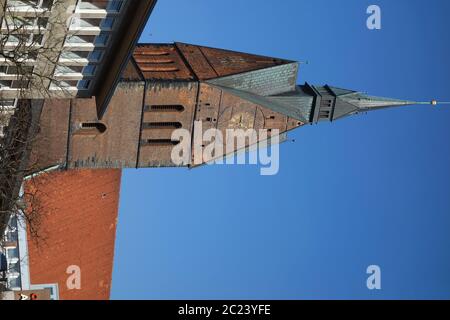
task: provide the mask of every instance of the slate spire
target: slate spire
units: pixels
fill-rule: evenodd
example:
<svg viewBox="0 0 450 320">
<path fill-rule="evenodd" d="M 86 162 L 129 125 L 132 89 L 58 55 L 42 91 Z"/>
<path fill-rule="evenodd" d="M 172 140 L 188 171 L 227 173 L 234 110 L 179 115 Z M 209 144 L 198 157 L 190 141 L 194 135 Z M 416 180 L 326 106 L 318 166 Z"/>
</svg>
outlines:
<svg viewBox="0 0 450 320">
<path fill-rule="evenodd" d="M 314 97 L 313 109 L 311 113 L 311 121 L 313 123 L 326 120 L 332 121 L 361 112 L 365 112 L 387 108 L 425 104 L 437 105 L 439 103 L 435 100 L 428 102 L 421 102 L 406 100 L 402 100 L 382 97 L 372 96 L 361 92 L 333 87 L 326 85 L 327 86 L 318 87 L 305 84 L 305 89 L 310 91 Z"/>
</svg>

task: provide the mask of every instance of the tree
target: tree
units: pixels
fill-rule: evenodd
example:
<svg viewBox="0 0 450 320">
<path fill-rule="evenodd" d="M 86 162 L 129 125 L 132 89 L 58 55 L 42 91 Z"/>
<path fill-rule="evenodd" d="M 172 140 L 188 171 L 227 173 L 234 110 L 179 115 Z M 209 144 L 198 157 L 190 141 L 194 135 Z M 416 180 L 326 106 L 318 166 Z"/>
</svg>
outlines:
<svg viewBox="0 0 450 320">
<path fill-rule="evenodd" d="M 0 99 L 6 101 L 13 99 L 43 99 L 51 97 L 64 97 L 68 94 L 65 82 L 56 76 L 58 67 L 64 67 L 59 61 L 61 51 L 66 40 L 67 30 L 74 21 L 78 21 L 72 14 L 73 9 L 67 7 L 63 0 L 46 1 L 44 7 L 42 0 L 38 6 L 30 6 L 25 10 L 19 10 L 17 6 L 6 5 L 3 11 L 4 17 L 0 37 L 0 57 L 3 63 L 0 67 L 0 72 L 6 76 L 6 80 L 0 80 Z M 49 90 L 54 87 L 61 90 Z M 34 1 L 25 1 L 29 3 Z"/>
<path fill-rule="evenodd" d="M 58 68 L 65 67 L 59 62 L 62 49 L 66 40 L 67 31 L 71 23 L 78 21 L 73 16 L 74 8 L 68 7 L 64 0 L 40 1 L 22 1 L 24 7 L 15 7 L 10 5 L 11 1 L 6 1 L 6 5 L 0 8 L 0 17 L 3 17 L 2 27 L 0 31 L 0 236 L 2 235 L 11 215 L 20 215 L 21 220 L 26 222 L 32 237 L 38 238 L 38 228 L 40 224 L 38 199 L 37 195 L 38 191 L 35 187 L 32 192 L 20 192 L 23 180 L 27 173 L 32 171 L 33 165 L 29 163 L 29 156 L 34 138 L 39 130 L 39 118 L 44 99 L 49 98 L 61 98 L 70 96 L 67 84 L 58 75 Z"/>
</svg>

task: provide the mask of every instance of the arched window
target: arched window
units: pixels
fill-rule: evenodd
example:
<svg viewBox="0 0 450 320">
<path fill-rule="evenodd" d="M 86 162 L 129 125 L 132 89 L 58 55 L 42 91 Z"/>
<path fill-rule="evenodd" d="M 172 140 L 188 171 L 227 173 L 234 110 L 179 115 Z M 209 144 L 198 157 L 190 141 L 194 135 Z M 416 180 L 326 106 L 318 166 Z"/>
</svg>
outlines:
<svg viewBox="0 0 450 320">
<path fill-rule="evenodd" d="M 144 129 L 178 129 L 182 127 L 182 124 L 179 122 L 151 122 L 147 123 L 144 123 L 143 126 Z"/>
<path fill-rule="evenodd" d="M 180 105 L 147 105 L 144 111 L 147 112 L 182 112 L 185 110 L 184 106 Z"/>
<path fill-rule="evenodd" d="M 83 133 L 98 134 L 102 134 L 106 132 L 107 128 L 103 123 L 95 122 L 89 123 L 91 122 L 86 122 L 81 124 L 81 132 Z"/>
<path fill-rule="evenodd" d="M 166 66 L 162 65 L 158 66 L 154 65 L 142 64 L 140 67 L 140 69 L 144 72 L 176 72 L 180 70 L 177 67 L 173 66 Z"/>
<path fill-rule="evenodd" d="M 321 119 L 325 118 L 325 119 L 329 118 L 330 114 L 330 111 L 328 110 L 321 110 L 320 113 L 320 118 L 323 118 Z"/>
<path fill-rule="evenodd" d="M 165 51 L 154 51 L 146 49 L 145 51 L 142 51 L 135 53 L 135 56 L 165 56 L 169 55 L 169 52 Z"/>
<path fill-rule="evenodd" d="M 138 61 L 142 63 L 142 66 L 146 65 L 149 66 L 159 65 L 165 65 L 172 64 L 175 62 L 171 59 L 155 59 L 151 60 L 148 60 Z"/>
<path fill-rule="evenodd" d="M 149 139 L 141 141 L 141 146 L 175 146 L 179 144 L 180 142 L 180 141 L 168 139 Z"/>
</svg>

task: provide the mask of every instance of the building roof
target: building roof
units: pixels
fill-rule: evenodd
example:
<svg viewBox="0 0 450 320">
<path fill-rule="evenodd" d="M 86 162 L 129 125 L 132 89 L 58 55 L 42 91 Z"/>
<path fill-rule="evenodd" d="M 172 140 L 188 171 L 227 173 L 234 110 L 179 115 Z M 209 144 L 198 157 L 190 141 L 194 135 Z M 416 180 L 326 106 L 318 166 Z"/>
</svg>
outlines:
<svg viewBox="0 0 450 320">
<path fill-rule="evenodd" d="M 298 63 L 289 63 L 281 65 L 270 67 L 222 77 L 207 81 L 208 83 L 221 86 L 244 91 L 263 96 L 268 96 L 291 92 L 296 90 L 296 86 L 298 71 Z"/>
<path fill-rule="evenodd" d="M 291 96 L 286 94 L 278 96 L 266 96 L 260 95 L 247 91 L 214 85 L 216 87 L 237 97 L 241 98 L 257 105 L 259 105 L 273 111 L 287 116 L 305 123 L 309 122 L 311 107 L 313 103 L 313 97 L 311 96 L 299 94 L 297 92 L 302 90 L 291 92 Z"/>
<path fill-rule="evenodd" d="M 43 175 L 27 184 L 29 190 L 35 189 L 40 191 L 36 194 L 39 205 L 42 210 L 42 221 L 39 227 L 39 241 L 30 240 L 30 233 L 28 237 L 29 264 L 31 284 L 58 284 L 60 300 L 102 300 L 109 299 L 111 287 L 115 240 L 118 210 L 121 175 L 121 170 L 76 170 L 56 172 Z M 69 276 L 66 272 L 70 266 L 79 266 L 81 271 L 81 290 L 69 290 L 66 284 Z"/>
</svg>

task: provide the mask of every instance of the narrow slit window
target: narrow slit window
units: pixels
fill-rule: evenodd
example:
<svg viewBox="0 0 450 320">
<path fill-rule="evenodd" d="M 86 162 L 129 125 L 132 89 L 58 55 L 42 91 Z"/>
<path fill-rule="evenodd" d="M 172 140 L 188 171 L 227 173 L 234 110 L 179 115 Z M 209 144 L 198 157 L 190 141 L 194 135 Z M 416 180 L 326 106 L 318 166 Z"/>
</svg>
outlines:
<svg viewBox="0 0 450 320">
<path fill-rule="evenodd" d="M 179 122 L 152 122 L 148 123 L 144 123 L 143 128 L 146 129 L 178 129 L 182 127 L 182 124 Z"/>
<path fill-rule="evenodd" d="M 176 72 L 180 70 L 176 67 L 172 66 L 159 66 L 147 65 L 143 64 L 145 65 L 141 65 L 141 70 L 144 72 Z"/>
<path fill-rule="evenodd" d="M 145 111 L 148 112 L 182 112 L 185 110 L 184 106 L 180 105 L 149 105 L 145 107 Z"/>
<path fill-rule="evenodd" d="M 103 123 L 82 123 L 81 128 L 84 131 L 93 131 L 101 134 L 105 132 L 106 132 L 107 128 Z"/>
<path fill-rule="evenodd" d="M 174 146 L 179 144 L 180 142 L 180 141 L 168 139 L 145 139 L 147 140 L 143 140 L 141 143 L 142 146 Z"/>
</svg>

